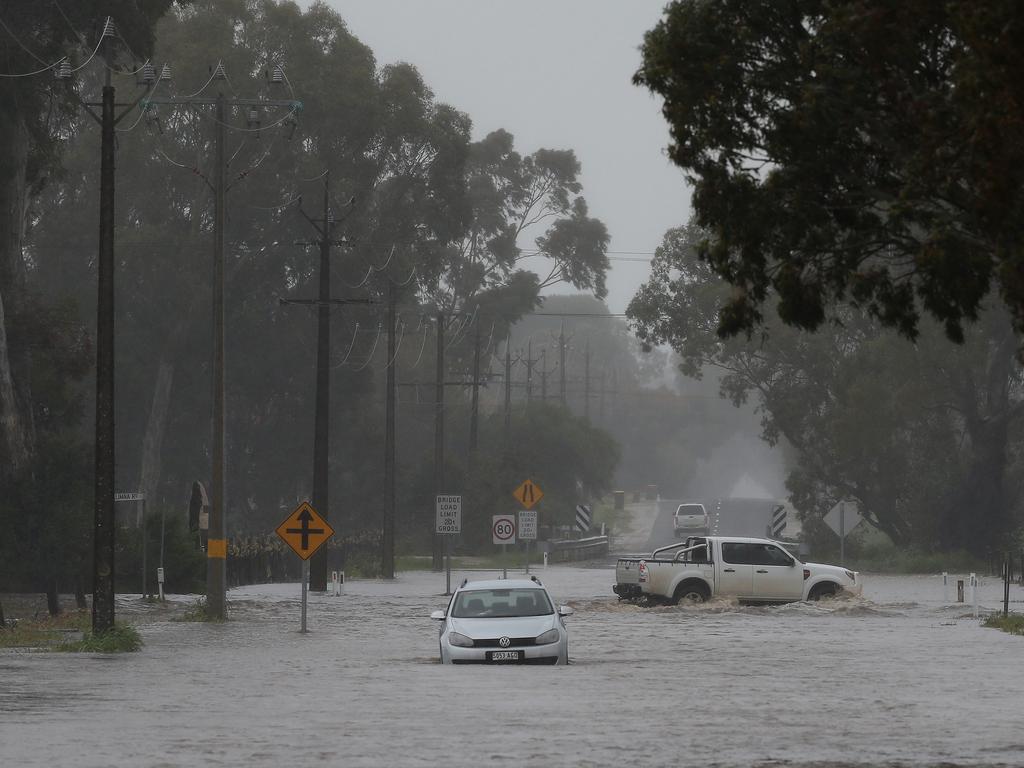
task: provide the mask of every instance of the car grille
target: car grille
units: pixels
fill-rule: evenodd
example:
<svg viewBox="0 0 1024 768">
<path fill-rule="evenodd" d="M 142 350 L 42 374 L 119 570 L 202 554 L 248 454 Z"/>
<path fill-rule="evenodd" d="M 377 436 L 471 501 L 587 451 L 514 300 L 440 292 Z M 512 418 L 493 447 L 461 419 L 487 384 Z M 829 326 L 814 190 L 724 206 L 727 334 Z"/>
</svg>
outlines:
<svg viewBox="0 0 1024 768">
<path fill-rule="evenodd" d="M 492 639 L 478 639 L 474 640 L 474 647 L 481 648 L 501 648 L 498 637 Z M 529 637 L 527 638 L 509 638 L 510 642 L 507 647 L 511 648 L 516 647 L 531 646 L 535 645 L 535 637 Z"/>
<path fill-rule="evenodd" d="M 496 664 L 542 665 L 555 665 L 558 660 L 557 656 L 548 657 L 526 658 L 516 662 L 499 662 Z M 452 659 L 452 664 L 488 664 L 495 665 L 496 663 L 483 660 Z"/>
</svg>

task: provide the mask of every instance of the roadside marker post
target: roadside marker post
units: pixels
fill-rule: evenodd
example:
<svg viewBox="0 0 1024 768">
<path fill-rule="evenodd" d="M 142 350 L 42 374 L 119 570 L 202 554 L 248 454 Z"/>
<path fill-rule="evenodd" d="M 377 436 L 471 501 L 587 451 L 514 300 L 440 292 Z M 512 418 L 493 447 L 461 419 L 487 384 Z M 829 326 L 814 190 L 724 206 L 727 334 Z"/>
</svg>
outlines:
<svg viewBox="0 0 1024 768">
<path fill-rule="evenodd" d="M 302 560 L 301 611 L 301 633 L 307 633 L 307 609 L 310 568 L 309 559 L 335 532 L 332 526 L 318 514 L 308 502 L 304 501 L 274 530 L 278 536 L 285 541 Z"/>
</svg>

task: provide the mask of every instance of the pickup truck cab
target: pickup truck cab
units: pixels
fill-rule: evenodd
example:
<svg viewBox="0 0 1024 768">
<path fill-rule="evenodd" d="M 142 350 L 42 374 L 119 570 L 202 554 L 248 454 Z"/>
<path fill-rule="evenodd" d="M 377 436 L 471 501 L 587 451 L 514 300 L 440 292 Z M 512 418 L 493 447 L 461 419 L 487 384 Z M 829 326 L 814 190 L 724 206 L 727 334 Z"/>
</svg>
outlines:
<svg viewBox="0 0 1024 768">
<path fill-rule="evenodd" d="M 844 591 L 859 595 L 863 591 L 859 573 L 837 566 L 802 562 L 787 550 L 783 543 L 768 539 L 708 536 L 689 538 L 684 542 L 657 549 L 648 557 L 625 557 L 617 560 L 614 592 L 622 599 L 646 598 L 649 602 L 703 602 L 713 597 L 735 598 L 742 602 L 779 603 L 818 599 Z"/>
<path fill-rule="evenodd" d="M 681 538 L 687 535 L 700 534 L 706 535 L 710 533 L 710 519 L 704 506 L 700 503 L 683 503 L 678 506 L 673 516 L 673 529 L 676 537 Z"/>
</svg>

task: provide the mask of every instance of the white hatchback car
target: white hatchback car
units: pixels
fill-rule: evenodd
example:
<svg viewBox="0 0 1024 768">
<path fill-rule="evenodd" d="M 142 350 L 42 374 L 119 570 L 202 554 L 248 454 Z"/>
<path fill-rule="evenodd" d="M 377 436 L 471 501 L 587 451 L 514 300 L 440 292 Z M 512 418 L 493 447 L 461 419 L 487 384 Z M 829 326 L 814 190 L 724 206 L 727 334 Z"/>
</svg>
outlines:
<svg viewBox="0 0 1024 768">
<path fill-rule="evenodd" d="M 568 636 L 563 617 L 573 614 L 572 607 L 562 606 L 556 610 L 547 590 L 536 577 L 519 580 L 504 579 L 470 582 L 464 581 L 453 594 L 446 611 L 433 611 L 431 618 L 442 622 L 439 631 L 440 659 L 442 663 L 461 664 L 473 663 L 490 664 L 568 664 Z"/>
</svg>

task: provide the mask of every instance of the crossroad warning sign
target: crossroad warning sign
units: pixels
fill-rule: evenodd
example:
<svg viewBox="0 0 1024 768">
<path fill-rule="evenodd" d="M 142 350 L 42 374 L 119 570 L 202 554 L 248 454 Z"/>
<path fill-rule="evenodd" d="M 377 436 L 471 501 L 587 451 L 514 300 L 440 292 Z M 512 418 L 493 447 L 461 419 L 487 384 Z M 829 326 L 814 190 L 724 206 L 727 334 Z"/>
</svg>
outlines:
<svg viewBox="0 0 1024 768">
<path fill-rule="evenodd" d="M 308 502 L 303 502 L 276 528 L 276 533 L 281 538 L 298 554 L 301 559 L 306 560 L 314 554 L 335 532 L 332 526 L 317 513 Z"/>
<path fill-rule="evenodd" d="M 544 494 L 540 487 L 531 480 L 527 479 L 512 493 L 525 509 L 532 509 L 540 501 Z"/>
</svg>

